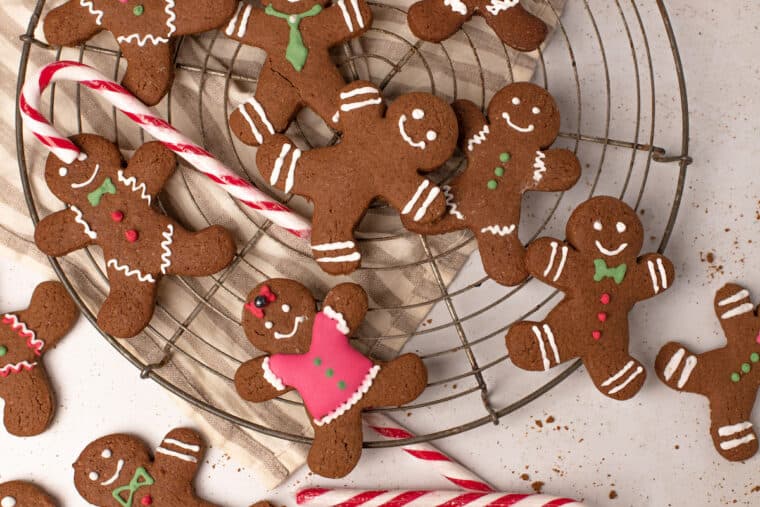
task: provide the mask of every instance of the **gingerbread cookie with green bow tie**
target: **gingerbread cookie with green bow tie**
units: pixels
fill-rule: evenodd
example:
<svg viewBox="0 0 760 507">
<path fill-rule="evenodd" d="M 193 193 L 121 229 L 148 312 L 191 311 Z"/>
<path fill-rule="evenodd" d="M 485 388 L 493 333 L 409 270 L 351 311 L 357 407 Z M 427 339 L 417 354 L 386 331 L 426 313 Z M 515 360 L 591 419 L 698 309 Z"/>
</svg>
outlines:
<svg viewBox="0 0 760 507">
<path fill-rule="evenodd" d="M 565 293 L 565 298 L 540 322 L 523 321 L 512 326 L 506 337 L 506 344 L 513 363 L 518 367 L 529 370 L 546 370 L 571 359 L 581 358 L 596 387 L 605 395 L 618 400 L 630 399 L 642 388 L 646 376 L 645 367 L 628 353 L 629 333 L 628 314 L 636 303 L 660 294 L 673 284 L 674 268 L 670 260 L 660 254 L 650 253 L 639 256 L 644 240 L 644 229 L 635 211 L 623 202 L 612 197 L 600 196 L 584 202 L 572 213 L 566 228 L 567 242 L 551 238 L 539 238 L 527 248 L 526 265 L 531 275 Z"/>
<path fill-rule="evenodd" d="M 176 156 L 159 142 L 146 143 L 135 152 L 128 164 L 124 163 L 117 146 L 101 136 L 84 134 L 71 138 L 84 152 L 72 163 L 68 165 L 52 154 L 47 158 L 45 177 L 49 189 L 69 207 L 45 218 L 38 224 L 35 233 L 35 243 L 47 255 L 58 257 L 95 244 L 102 248 L 110 290 L 98 314 L 98 325 L 105 331 L 118 338 L 128 338 L 136 335 L 146 327 L 153 314 L 158 283 L 164 275 L 208 276 L 226 267 L 234 257 L 236 249 L 231 233 L 219 226 L 212 226 L 197 232 L 190 232 L 178 222 L 160 212 L 157 206 L 157 196 L 176 167 Z"/>
<path fill-rule="evenodd" d="M 268 54 L 259 75 L 255 95 L 235 110 L 228 120 L 232 131 L 242 142 L 254 146 L 261 145 L 274 134 L 283 132 L 303 107 L 309 107 L 332 127 L 338 128 L 340 120 L 338 113 L 339 99 L 338 93 L 346 82 L 330 56 L 330 48 L 360 36 L 371 28 L 372 12 L 365 0 L 263 0 L 263 9 L 242 1 L 225 32 L 227 36 L 244 44 L 264 50 Z"/>
</svg>

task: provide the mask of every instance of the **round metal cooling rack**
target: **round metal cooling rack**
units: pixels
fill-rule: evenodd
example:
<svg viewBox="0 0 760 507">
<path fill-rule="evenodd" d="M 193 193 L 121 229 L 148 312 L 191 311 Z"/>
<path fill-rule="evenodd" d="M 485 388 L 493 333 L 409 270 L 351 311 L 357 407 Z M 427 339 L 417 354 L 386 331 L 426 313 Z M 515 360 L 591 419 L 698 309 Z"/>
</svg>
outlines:
<svg viewBox="0 0 760 507">
<path fill-rule="evenodd" d="M 567 193 L 532 195 L 526 199 L 523 230 L 525 241 L 543 234 L 561 235 L 570 210 L 593 194 L 604 193 L 624 198 L 638 210 L 651 233 L 647 246 L 662 251 L 669 241 L 678 212 L 689 158 L 688 104 L 678 47 L 664 3 L 629 0 L 569 0 L 562 13 L 554 6 L 546 11 L 556 27 L 553 37 L 536 59 L 534 81 L 547 87 L 557 99 L 564 118 L 558 144 L 574 149 L 583 164 L 582 181 Z M 398 331 L 382 336 L 358 336 L 365 346 L 404 341 L 419 352 L 432 372 L 429 387 L 419 401 L 396 410 L 414 418 L 415 427 L 431 429 L 410 440 L 365 442 L 366 447 L 395 446 L 449 436 L 493 422 L 546 393 L 580 367 L 580 362 L 542 374 L 520 372 L 509 363 L 503 339 L 510 324 L 551 307 L 551 301 L 560 296 L 533 280 L 512 288 L 498 286 L 485 277 L 477 257 L 464 262 L 475 244 L 471 235 L 465 233 L 433 238 L 413 235 L 401 229 L 373 231 L 363 227 L 359 237 L 365 252 L 399 238 L 412 238 L 422 253 L 419 257 L 364 266 L 360 275 L 387 281 L 417 267 L 425 269 L 434 294 L 423 300 L 396 300 L 370 310 L 371 314 L 416 311 L 435 305 L 428 320 L 411 319 Z M 495 90 L 511 81 L 517 68 L 529 61 L 499 43 L 477 15 L 451 39 L 439 45 L 418 41 L 406 30 L 403 9 L 374 3 L 375 25 L 365 36 L 364 52 L 349 43 L 334 55 L 347 79 L 370 78 L 391 97 L 413 86 L 451 99 L 468 98 L 484 107 Z M 256 423 L 178 385 L 165 372 L 179 358 L 232 385 L 232 374 L 243 359 L 225 353 L 227 336 L 201 336 L 193 328 L 194 319 L 204 312 L 235 326 L 247 292 L 230 284 L 232 270 L 246 269 L 257 283 L 270 275 L 256 268 L 255 246 L 264 239 L 291 251 L 296 263 L 311 263 L 308 246 L 293 241 L 238 208 L 247 223 L 243 245 L 231 268 L 212 277 L 213 284 L 201 288 L 188 279 L 179 281 L 194 299 L 192 312 L 182 317 L 173 315 L 170 305 L 159 297 L 156 314 L 171 325 L 158 327 L 153 322 L 145 332 L 153 345 L 149 354 L 139 354 L 103 332 L 103 336 L 142 373 L 184 400 L 233 423 L 274 437 L 309 443 L 307 435 Z M 212 110 L 228 114 L 234 105 L 230 92 L 257 82 L 249 62 L 239 63 L 239 56 L 250 49 L 234 44 L 230 60 L 229 41 L 216 32 L 193 39 L 205 51 L 183 52 L 188 39 L 179 41 L 176 60 L 178 78 L 185 73 L 197 82 L 197 111 Z M 19 91 L 26 77 L 30 59 L 43 63 L 61 58 L 63 53 L 35 37 L 45 2 L 39 0 L 22 40 L 24 44 L 18 79 Z M 31 217 L 38 223 L 39 196 L 32 190 L 30 171 L 41 171 L 41 167 L 27 167 L 28 145 L 17 114 L 17 147 L 20 172 Z M 234 140 L 228 128 L 225 134 L 232 154 L 224 161 L 244 173 L 261 188 L 267 188 L 250 162 L 253 151 Z M 307 146 L 321 146 L 338 138 L 323 126 L 315 129 L 303 114 L 289 132 Z M 51 259 L 54 268 L 89 320 L 96 325 L 97 305 L 87 304 L 72 278 L 72 265 Z M 90 42 L 78 49 L 79 60 L 107 59 L 117 77 L 121 65 L 118 46 Z M 199 217 L 210 216 L 197 189 L 188 183 L 186 171 L 177 171 Z M 456 254 L 465 265 L 454 282 L 448 285 L 440 265 Z M 196 342 L 228 360 L 224 369 L 205 355 L 192 354 Z M 207 145 L 208 119 L 200 113 L 197 122 L 203 145 L 218 155 L 219 147 Z M 165 103 L 167 120 L 182 107 L 173 89 Z M 102 264 L 88 250 L 85 262 L 105 280 Z M 223 80 L 224 95 L 203 93 L 211 80 Z M 463 165 L 460 154 L 442 170 L 444 180 Z M 240 303 L 235 309 L 222 306 L 214 296 L 222 293 Z M 83 110 L 76 89 L 76 127 L 81 133 Z M 296 398 L 278 398 L 274 403 L 301 404 Z M 114 139 L 119 139 L 119 122 L 113 112 Z M 386 211 L 378 204 L 369 215 Z M 51 98 L 50 118 L 56 110 Z"/>
</svg>

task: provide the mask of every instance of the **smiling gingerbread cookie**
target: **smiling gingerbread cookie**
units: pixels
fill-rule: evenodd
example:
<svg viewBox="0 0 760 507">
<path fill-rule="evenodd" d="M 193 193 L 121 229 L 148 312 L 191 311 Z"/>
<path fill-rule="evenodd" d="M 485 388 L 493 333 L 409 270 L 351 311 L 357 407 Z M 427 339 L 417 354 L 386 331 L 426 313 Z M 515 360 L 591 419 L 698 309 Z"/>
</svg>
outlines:
<svg viewBox="0 0 760 507">
<path fill-rule="evenodd" d="M 440 188 L 418 173 L 431 171 L 446 161 L 454 151 L 458 132 L 455 115 L 449 105 L 435 96 L 425 93 L 408 93 L 397 98 L 386 111 L 379 89 L 370 83 L 359 80 L 346 86 L 340 93 L 339 117 L 344 135 L 337 145 L 302 152 L 285 136 L 277 135 L 257 151 L 257 165 L 260 172 L 276 188 L 306 197 L 315 203 L 312 224 L 312 254 L 322 269 L 330 274 L 346 274 L 360 267 L 361 256 L 354 239 L 354 230 L 375 198 L 380 197 L 412 221 L 423 224 L 433 221 L 445 212 L 446 202 Z"/>
<path fill-rule="evenodd" d="M 29 482 L 17 480 L 0 484 L 0 507 L 57 507 L 58 503 L 46 492 L 38 486 Z"/>
<path fill-rule="evenodd" d="M 405 218 L 404 224 L 407 229 L 424 234 L 437 234 L 466 229 L 474 232 L 485 271 L 497 283 L 510 286 L 522 282 L 528 274 L 525 268 L 525 249 L 518 236 L 523 193 L 530 191 L 562 191 L 571 188 L 577 181 L 581 173 L 579 161 L 571 151 L 563 149 L 544 149 L 554 142 L 559 132 L 560 120 L 559 111 L 552 97 L 545 89 L 530 83 L 515 83 L 505 87 L 495 94 L 488 107 L 488 120 L 484 117 L 479 108 L 469 101 L 461 100 L 452 104 L 459 120 L 460 146 L 467 159 L 467 165 L 463 173 L 454 178 L 450 184 L 442 186 L 448 202 L 448 213 L 436 222 L 424 225 Z"/>
<path fill-rule="evenodd" d="M 84 151 L 82 156 L 71 164 L 66 164 L 53 154 L 48 157 L 45 170 L 45 179 L 52 192 L 69 206 L 41 220 L 35 231 L 35 242 L 44 253 L 57 257 L 91 245 L 101 246 L 104 255 L 110 291 L 98 314 L 98 325 L 105 331 L 119 338 L 133 337 L 146 327 L 152 316 L 158 283 L 164 275 L 206 276 L 217 272 L 232 262 L 236 249 L 231 233 L 219 226 L 211 226 L 199 232 L 191 232 L 156 209 L 156 197 L 175 170 L 176 159 L 174 154 L 158 142 L 144 144 L 134 154 L 128 164 L 124 164 L 118 148 L 105 138 L 93 135 L 79 135 L 71 139 Z"/>
<path fill-rule="evenodd" d="M 512 326 L 505 338 L 512 362 L 518 367 L 529 370 L 546 370 L 571 359 L 581 358 L 595 385 L 604 394 L 619 401 L 630 398 L 640 390 L 646 377 L 645 367 L 628 353 L 629 337 L 628 314 L 636 303 L 660 294 L 672 285 L 674 278 L 674 266 L 665 256 L 652 253 L 638 256 L 644 240 L 644 229 L 634 210 L 614 197 L 598 196 L 583 203 L 572 213 L 566 228 L 567 242 L 551 238 L 539 238 L 527 248 L 526 265 L 531 275 L 565 293 L 566 297 L 540 322 L 523 321 Z"/>
<path fill-rule="evenodd" d="M 361 411 L 373 407 L 399 406 L 415 400 L 424 390 L 427 380 L 427 371 L 419 357 L 413 354 L 404 354 L 389 362 L 377 362 L 366 357 L 350 345 L 349 337 L 361 323 L 367 310 L 367 296 L 360 286 L 350 283 L 335 286 L 326 296 L 321 311 L 317 312 L 314 298 L 307 288 L 295 281 L 283 279 L 271 279 L 257 286 L 249 295 L 243 310 L 242 324 L 247 337 L 256 348 L 267 353 L 246 362 L 235 373 L 235 386 L 241 397 L 251 402 L 265 402 L 294 389 L 300 394 L 314 430 L 314 440 L 308 456 L 308 464 L 312 471 L 326 477 L 344 477 L 354 468 L 360 457 L 362 446 Z"/>
</svg>

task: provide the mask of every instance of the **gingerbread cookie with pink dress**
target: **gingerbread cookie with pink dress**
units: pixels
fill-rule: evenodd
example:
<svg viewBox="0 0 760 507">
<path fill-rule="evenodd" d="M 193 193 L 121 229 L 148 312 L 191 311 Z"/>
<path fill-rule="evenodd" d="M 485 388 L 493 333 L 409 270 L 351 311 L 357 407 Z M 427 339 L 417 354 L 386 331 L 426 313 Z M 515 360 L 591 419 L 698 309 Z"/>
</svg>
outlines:
<svg viewBox="0 0 760 507">
<path fill-rule="evenodd" d="M 45 177 L 49 189 L 69 207 L 44 218 L 35 229 L 35 243 L 45 254 L 58 257 L 92 245 L 102 247 L 110 291 L 98 313 L 98 325 L 105 331 L 119 338 L 130 338 L 146 328 L 153 314 L 158 282 L 165 275 L 208 276 L 226 267 L 233 259 L 236 249 L 231 233 L 219 226 L 212 226 L 197 232 L 188 231 L 178 222 L 158 211 L 156 197 L 175 170 L 176 158 L 173 152 L 157 142 L 143 144 L 125 165 L 117 146 L 101 136 L 84 134 L 71 138 L 84 153 L 71 164 L 64 163 L 53 154 L 47 158 Z"/>
<path fill-rule="evenodd" d="M 235 373 L 235 386 L 241 397 L 251 402 L 265 402 L 294 389 L 300 394 L 314 430 L 314 440 L 308 456 L 308 464 L 312 471 L 326 477 L 344 477 L 354 468 L 360 457 L 362 446 L 361 411 L 372 407 L 399 406 L 410 402 L 421 394 L 427 383 L 427 371 L 419 357 L 413 354 L 404 354 L 389 362 L 379 362 L 369 359 L 350 345 L 349 338 L 363 320 L 368 305 L 367 296 L 360 286 L 350 283 L 335 286 L 327 295 L 320 312 L 310 291 L 298 282 L 285 279 L 272 279 L 258 285 L 249 295 L 243 310 L 243 327 L 250 342 L 258 349 L 268 353 L 245 362 Z"/>
<path fill-rule="evenodd" d="M 0 507 L 57 507 L 58 503 L 46 492 L 38 486 L 32 483 L 24 481 L 17 480 L 7 482 L 0 484 Z"/>
<path fill-rule="evenodd" d="M 566 229 L 567 241 L 551 238 L 540 238 L 527 247 L 526 266 L 531 275 L 566 294 L 565 298 L 540 322 L 523 321 L 512 326 L 505 338 L 511 361 L 518 367 L 529 370 L 546 370 L 571 359 L 580 358 L 598 390 L 613 399 L 624 400 L 633 397 L 643 386 L 646 375 L 644 366 L 629 354 L 629 313 L 638 302 L 661 294 L 673 285 L 674 268 L 670 260 L 656 252 L 638 256 L 644 241 L 643 226 L 635 211 L 622 201 L 612 197 L 597 196 L 579 205 L 570 217 Z"/>
</svg>

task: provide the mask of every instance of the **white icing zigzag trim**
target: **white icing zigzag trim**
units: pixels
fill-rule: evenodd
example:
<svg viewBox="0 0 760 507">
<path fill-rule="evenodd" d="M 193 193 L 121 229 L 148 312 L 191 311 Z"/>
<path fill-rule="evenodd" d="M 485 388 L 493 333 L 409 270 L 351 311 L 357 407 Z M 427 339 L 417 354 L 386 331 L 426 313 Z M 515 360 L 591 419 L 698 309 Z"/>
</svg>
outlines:
<svg viewBox="0 0 760 507">
<path fill-rule="evenodd" d="M 342 415 L 358 403 L 371 387 L 375 378 L 381 369 L 379 365 L 374 365 L 368 372 L 360 386 L 348 400 L 327 415 L 318 420 L 314 419 L 314 423 L 318 426 L 322 426 L 330 423 Z"/>
<path fill-rule="evenodd" d="M 116 40 L 120 43 L 130 43 L 136 40 L 138 45 L 142 47 L 149 41 L 154 45 L 156 45 L 169 42 L 169 38 L 176 32 L 176 27 L 174 23 L 176 20 L 176 15 L 174 11 L 175 4 L 175 0 L 166 0 L 166 6 L 164 10 L 168 17 L 167 18 L 166 24 L 168 31 L 165 37 L 149 34 L 142 36 L 138 33 L 134 33 L 127 36 L 118 36 Z"/>
<path fill-rule="evenodd" d="M 104 10 L 95 9 L 93 4 L 93 0 L 80 0 L 80 6 L 87 8 L 90 14 L 97 16 L 95 22 L 99 27 L 102 23 L 102 19 L 104 15 Z"/>
<path fill-rule="evenodd" d="M 279 391 L 285 391 L 285 386 L 282 381 L 278 376 L 273 373 L 269 366 L 270 357 L 265 357 L 261 365 L 264 372 L 264 379 L 276 389 Z"/>
<path fill-rule="evenodd" d="M 484 127 L 467 142 L 467 147 L 468 151 L 473 151 L 474 145 L 478 145 L 485 141 L 487 136 L 490 132 L 489 126 L 484 124 Z"/>
<path fill-rule="evenodd" d="M 118 181 L 128 187 L 131 191 L 136 192 L 140 192 L 142 199 L 146 201 L 150 205 L 151 203 L 151 196 L 147 192 L 147 187 L 145 183 L 137 184 L 137 177 L 133 176 L 126 178 L 123 170 L 119 170 L 117 174 L 118 178 Z"/>
<path fill-rule="evenodd" d="M 137 277 L 139 281 L 144 282 L 155 283 L 155 280 L 151 274 L 144 274 L 140 271 L 136 269 L 131 269 L 126 265 L 120 265 L 116 259 L 109 259 L 107 262 L 107 266 L 115 269 L 115 270 L 123 272 L 127 277 Z"/>
<path fill-rule="evenodd" d="M 457 219 L 461 220 L 465 219 L 464 215 L 457 209 L 458 207 L 454 200 L 454 196 L 451 191 L 451 187 L 447 185 L 443 185 L 441 188 L 444 194 L 445 199 L 447 207 L 449 210 L 449 214 L 454 215 Z"/>
<path fill-rule="evenodd" d="M 85 235 L 86 235 L 91 239 L 97 239 L 97 234 L 91 228 L 89 224 L 83 219 L 83 214 L 81 210 L 75 205 L 70 206 L 71 211 L 75 214 L 75 222 L 83 226 Z"/>
<path fill-rule="evenodd" d="M 533 178 L 534 182 L 539 182 L 543 177 L 543 173 L 545 173 L 547 169 L 545 163 L 546 154 L 542 151 L 538 150 L 535 157 L 533 167 L 534 167 Z"/>
<path fill-rule="evenodd" d="M 170 247 L 173 241 L 174 228 L 172 224 L 168 224 L 167 230 L 162 233 L 162 235 L 165 239 L 160 244 L 163 251 L 161 255 L 162 262 L 160 268 L 162 274 L 166 274 L 168 269 L 171 265 L 171 258 L 172 252 Z"/>
<path fill-rule="evenodd" d="M 515 224 L 511 224 L 506 226 L 502 226 L 498 225 L 491 225 L 482 228 L 480 232 L 484 233 L 488 232 L 494 235 L 503 236 L 501 237 L 511 234 L 516 228 Z"/>
<path fill-rule="evenodd" d="M 491 0 L 490 5 L 485 6 L 489 13 L 495 16 L 499 14 L 501 11 L 505 11 L 513 7 L 519 3 L 519 0 Z"/>
<path fill-rule="evenodd" d="M 336 311 L 329 306 L 325 306 L 322 311 L 327 317 L 336 322 L 336 326 L 337 330 L 346 335 L 350 334 L 350 330 L 342 314 L 342 313 Z"/>
</svg>

